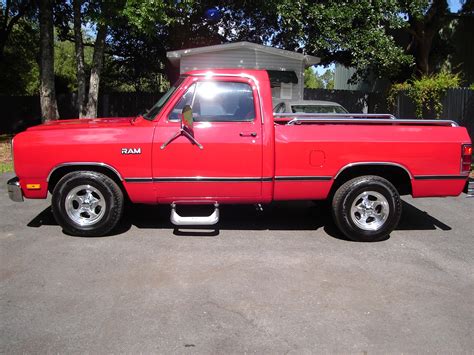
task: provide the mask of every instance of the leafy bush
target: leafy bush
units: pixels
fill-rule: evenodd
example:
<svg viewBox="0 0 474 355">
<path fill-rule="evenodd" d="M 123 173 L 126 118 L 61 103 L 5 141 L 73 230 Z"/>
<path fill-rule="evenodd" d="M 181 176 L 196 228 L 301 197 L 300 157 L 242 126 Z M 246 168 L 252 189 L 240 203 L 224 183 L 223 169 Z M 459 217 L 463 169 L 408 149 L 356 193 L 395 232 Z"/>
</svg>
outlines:
<svg viewBox="0 0 474 355">
<path fill-rule="evenodd" d="M 412 79 L 403 83 L 393 84 L 390 90 L 388 98 L 388 104 L 394 108 L 397 95 L 403 92 L 410 98 L 412 99 L 415 105 L 417 118 L 422 118 L 424 111 L 433 111 L 438 119 L 442 112 L 443 108 L 441 100 L 448 89 L 454 88 L 458 88 L 460 83 L 460 78 L 458 74 L 453 74 L 446 71 L 442 71 L 438 73 L 439 74 L 423 76 L 417 79 Z"/>
<path fill-rule="evenodd" d="M 4 163 L 5 162 L 0 162 L 0 174 L 6 173 L 9 172 L 13 172 L 13 164 L 12 162 L 8 162 Z"/>
<path fill-rule="evenodd" d="M 8 143 L 9 137 L 2 135 L 0 135 L 0 174 L 13 171 L 13 164 L 11 152 L 11 147 L 9 141 Z"/>
</svg>

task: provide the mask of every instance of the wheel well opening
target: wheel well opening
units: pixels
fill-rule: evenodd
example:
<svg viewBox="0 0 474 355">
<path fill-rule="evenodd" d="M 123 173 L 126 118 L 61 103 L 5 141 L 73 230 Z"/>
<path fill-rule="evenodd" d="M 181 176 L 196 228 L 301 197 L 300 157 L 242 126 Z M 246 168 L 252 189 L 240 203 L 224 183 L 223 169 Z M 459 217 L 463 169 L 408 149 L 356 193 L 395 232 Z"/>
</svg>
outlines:
<svg viewBox="0 0 474 355">
<path fill-rule="evenodd" d="M 331 189 L 330 196 L 332 196 L 339 187 L 347 181 L 360 176 L 369 175 L 374 175 L 382 177 L 392 183 L 400 195 L 410 195 L 412 192 L 411 178 L 407 171 L 401 167 L 390 165 L 359 165 L 357 166 L 349 167 L 343 170 L 337 177 Z"/>
<path fill-rule="evenodd" d="M 96 172 L 101 173 L 112 179 L 119 187 L 124 195 L 125 199 L 129 199 L 128 195 L 119 176 L 114 171 L 109 168 L 104 166 L 86 165 L 73 165 L 69 166 L 64 166 L 54 170 L 49 178 L 48 185 L 48 192 L 53 193 L 55 187 L 62 177 L 71 172 L 78 171 L 92 171 Z"/>
</svg>

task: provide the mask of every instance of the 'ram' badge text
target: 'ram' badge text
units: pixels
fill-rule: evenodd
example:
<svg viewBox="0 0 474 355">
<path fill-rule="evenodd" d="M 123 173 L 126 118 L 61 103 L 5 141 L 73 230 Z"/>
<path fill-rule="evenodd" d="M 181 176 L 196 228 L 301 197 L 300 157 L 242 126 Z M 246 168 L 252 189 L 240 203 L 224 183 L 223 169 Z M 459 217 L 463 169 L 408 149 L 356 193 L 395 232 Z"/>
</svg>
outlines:
<svg viewBox="0 0 474 355">
<path fill-rule="evenodd" d="M 137 154 L 141 154 L 141 148 L 122 148 L 121 153 L 124 155 Z"/>
</svg>

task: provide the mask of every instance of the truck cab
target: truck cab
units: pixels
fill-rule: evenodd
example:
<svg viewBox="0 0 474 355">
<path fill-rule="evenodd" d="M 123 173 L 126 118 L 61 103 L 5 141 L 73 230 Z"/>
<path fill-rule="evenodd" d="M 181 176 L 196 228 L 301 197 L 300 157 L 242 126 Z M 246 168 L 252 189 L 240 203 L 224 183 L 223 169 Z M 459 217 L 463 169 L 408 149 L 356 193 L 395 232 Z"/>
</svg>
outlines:
<svg viewBox="0 0 474 355">
<path fill-rule="evenodd" d="M 274 170 L 272 153 L 273 125 L 271 106 L 260 98 L 270 95 L 268 81 L 263 72 L 245 75 L 235 70 L 226 70 L 225 74 L 217 74 L 210 72 L 191 72 L 183 78 L 180 87 L 165 107 L 157 113 L 147 114 L 144 118 L 157 121 L 153 143 L 152 173 L 159 203 L 169 203 L 179 199 L 188 200 L 200 199 L 204 196 L 223 202 L 254 202 L 271 200 L 271 190 L 262 185 L 271 185 Z M 181 112 L 186 105 L 192 109 L 193 134 L 199 145 L 182 136 L 167 142 L 181 127 Z"/>
</svg>

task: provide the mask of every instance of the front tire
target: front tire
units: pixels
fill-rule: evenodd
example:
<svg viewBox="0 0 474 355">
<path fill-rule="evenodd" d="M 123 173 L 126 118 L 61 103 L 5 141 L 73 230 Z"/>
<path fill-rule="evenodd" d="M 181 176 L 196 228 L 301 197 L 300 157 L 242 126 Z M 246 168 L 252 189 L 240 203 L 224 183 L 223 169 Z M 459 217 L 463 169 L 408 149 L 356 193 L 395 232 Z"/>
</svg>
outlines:
<svg viewBox="0 0 474 355">
<path fill-rule="evenodd" d="M 68 234 L 79 236 L 101 236 L 106 234 L 112 230 L 118 223 L 123 213 L 124 205 L 123 193 L 119 187 L 112 179 L 105 175 L 97 172 L 89 171 L 77 171 L 66 174 L 57 184 L 54 189 L 52 199 L 52 209 L 55 219 Z"/>
<path fill-rule="evenodd" d="M 378 176 L 364 176 L 352 179 L 343 184 L 336 192 L 333 198 L 332 205 L 332 212 L 334 220 L 337 226 L 344 235 L 351 240 L 356 241 L 371 242 L 387 239 L 388 236 L 398 224 L 401 214 L 402 206 L 399 194 L 395 187 L 387 180 Z"/>
</svg>

